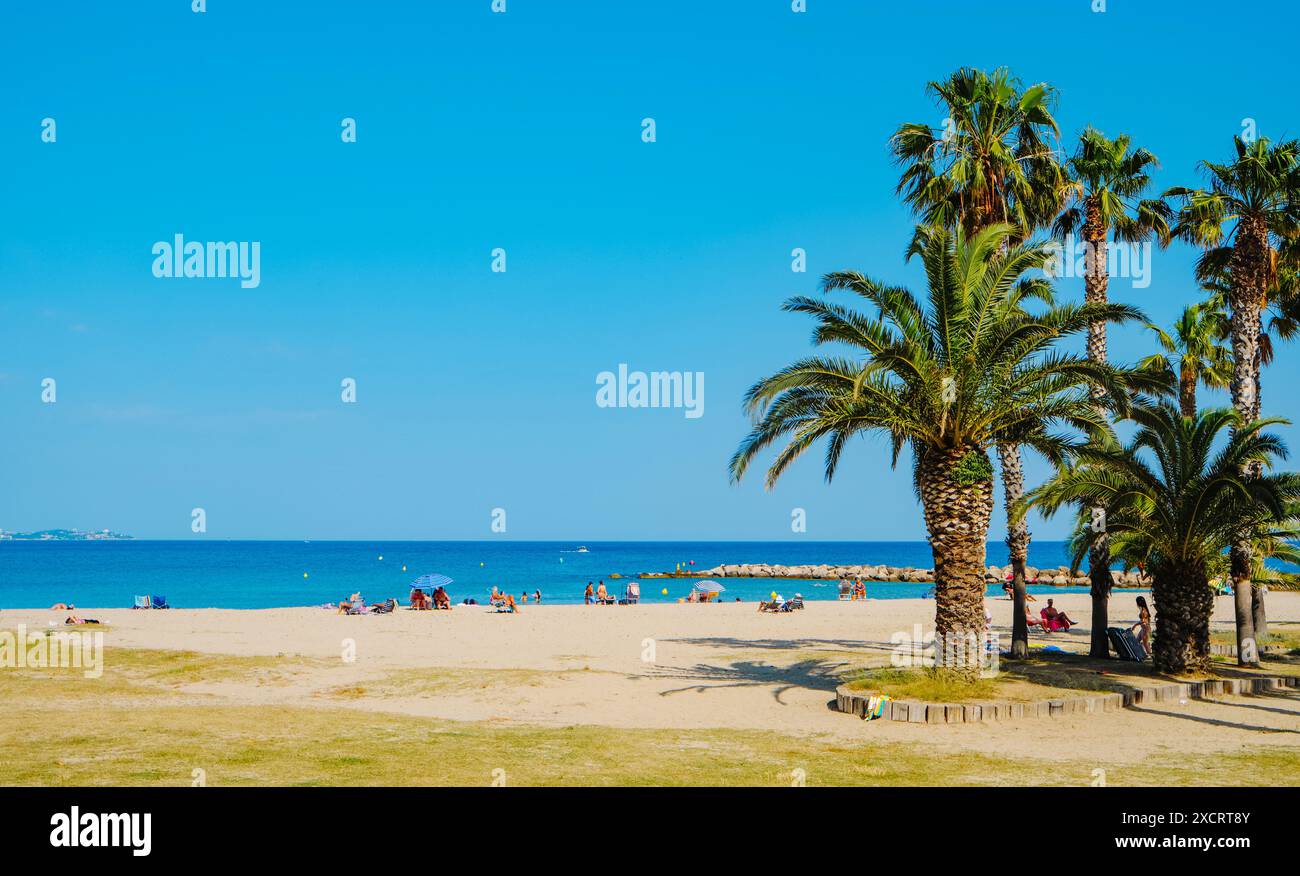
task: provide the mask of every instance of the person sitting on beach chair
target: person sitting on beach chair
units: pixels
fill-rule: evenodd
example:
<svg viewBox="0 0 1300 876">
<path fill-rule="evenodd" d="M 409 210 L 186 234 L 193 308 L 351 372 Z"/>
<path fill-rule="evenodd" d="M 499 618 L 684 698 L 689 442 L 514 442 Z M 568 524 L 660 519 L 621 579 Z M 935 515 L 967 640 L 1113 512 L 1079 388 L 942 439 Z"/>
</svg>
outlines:
<svg viewBox="0 0 1300 876">
<path fill-rule="evenodd" d="M 359 614 L 364 613 L 366 607 L 364 601 L 359 591 L 351 595 L 349 599 L 345 601 L 341 601 L 338 606 L 338 614 Z"/>
<path fill-rule="evenodd" d="M 497 607 L 497 613 L 519 613 L 519 609 L 512 594 L 506 594 L 503 601 Z"/>
<path fill-rule="evenodd" d="M 432 598 L 432 602 L 434 610 L 446 610 L 450 611 L 452 607 L 450 597 L 443 586 L 439 586 L 433 591 Z"/>
<path fill-rule="evenodd" d="M 1052 599 L 1048 599 L 1047 604 L 1040 612 L 1045 628 L 1048 632 L 1063 631 L 1068 632 L 1071 626 L 1075 624 L 1067 615 L 1054 607 Z"/>
<path fill-rule="evenodd" d="M 428 610 L 432 608 L 432 601 L 426 593 L 420 589 L 412 589 L 410 596 L 410 607 L 414 610 Z"/>
</svg>

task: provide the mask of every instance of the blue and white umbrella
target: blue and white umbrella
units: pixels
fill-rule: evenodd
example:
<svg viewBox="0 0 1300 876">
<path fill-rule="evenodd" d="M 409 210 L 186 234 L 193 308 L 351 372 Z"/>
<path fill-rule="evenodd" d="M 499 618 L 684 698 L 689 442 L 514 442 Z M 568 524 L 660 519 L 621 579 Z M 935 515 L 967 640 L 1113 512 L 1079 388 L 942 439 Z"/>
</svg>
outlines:
<svg viewBox="0 0 1300 876">
<path fill-rule="evenodd" d="M 724 591 L 725 587 L 721 584 L 715 581 L 710 580 L 698 581 L 693 588 L 699 591 L 715 593 Z"/>
<path fill-rule="evenodd" d="M 411 590 L 433 590 L 439 587 L 446 587 L 453 583 L 453 579 L 447 576 L 435 573 L 423 575 L 414 580 L 411 584 Z"/>
</svg>

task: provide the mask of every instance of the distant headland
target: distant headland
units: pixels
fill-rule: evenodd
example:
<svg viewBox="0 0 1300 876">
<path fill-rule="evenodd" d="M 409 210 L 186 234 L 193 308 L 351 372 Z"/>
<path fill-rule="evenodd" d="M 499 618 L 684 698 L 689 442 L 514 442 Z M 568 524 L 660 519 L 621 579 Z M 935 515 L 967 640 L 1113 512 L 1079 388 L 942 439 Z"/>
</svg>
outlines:
<svg viewBox="0 0 1300 876">
<path fill-rule="evenodd" d="M 100 540 L 130 540 L 132 536 L 111 531 L 106 529 L 94 531 L 84 531 L 77 529 L 52 529 L 29 532 L 11 532 L 0 529 L 0 540 L 43 541 L 77 541 Z"/>
</svg>

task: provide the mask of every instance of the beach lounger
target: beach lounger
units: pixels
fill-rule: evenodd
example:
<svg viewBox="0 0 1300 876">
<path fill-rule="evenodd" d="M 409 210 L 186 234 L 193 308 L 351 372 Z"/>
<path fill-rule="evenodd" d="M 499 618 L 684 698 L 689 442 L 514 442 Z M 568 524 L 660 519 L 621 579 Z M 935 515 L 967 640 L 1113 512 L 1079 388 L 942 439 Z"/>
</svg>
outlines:
<svg viewBox="0 0 1300 876">
<path fill-rule="evenodd" d="M 841 600 L 850 600 L 852 597 L 852 584 L 846 582 L 840 583 L 838 598 Z"/>
<path fill-rule="evenodd" d="M 1108 640 L 1119 659 L 1134 662 L 1144 662 L 1146 658 L 1146 653 L 1141 644 L 1133 634 L 1131 630 L 1114 627 L 1109 627 L 1107 631 Z"/>
<path fill-rule="evenodd" d="M 380 604 L 371 607 L 370 614 L 388 614 L 393 612 L 397 606 L 397 601 L 394 597 Z"/>
<path fill-rule="evenodd" d="M 133 609 L 152 609 L 152 604 L 149 595 L 138 595 L 134 597 L 134 602 Z"/>
<path fill-rule="evenodd" d="M 154 594 L 151 598 L 152 606 L 151 604 L 152 609 L 167 609 L 171 607 L 168 604 L 165 596 Z"/>
</svg>

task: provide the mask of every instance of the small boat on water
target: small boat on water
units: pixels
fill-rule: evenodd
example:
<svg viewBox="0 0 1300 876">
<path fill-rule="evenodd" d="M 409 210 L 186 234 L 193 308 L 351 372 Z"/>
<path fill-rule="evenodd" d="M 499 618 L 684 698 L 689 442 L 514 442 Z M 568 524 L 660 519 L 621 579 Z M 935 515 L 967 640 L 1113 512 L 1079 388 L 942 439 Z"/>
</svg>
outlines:
<svg viewBox="0 0 1300 876">
<path fill-rule="evenodd" d="M 576 552 L 581 553 L 588 553 L 589 551 L 587 547 L 583 546 L 579 546 L 576 550 Z"/>
</svg>

